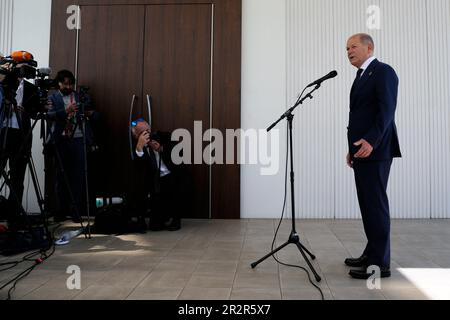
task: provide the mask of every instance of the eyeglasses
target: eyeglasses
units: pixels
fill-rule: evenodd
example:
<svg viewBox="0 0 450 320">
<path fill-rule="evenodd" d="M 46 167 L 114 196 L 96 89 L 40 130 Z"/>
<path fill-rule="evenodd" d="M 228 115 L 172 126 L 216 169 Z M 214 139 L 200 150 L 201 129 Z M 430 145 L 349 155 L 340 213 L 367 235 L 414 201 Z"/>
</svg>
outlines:
<svg viewBox="0 0 450 320">
<path fill-rule="evenodd" d="M 140 122 L 145 122 L 145 119 L 141 118 L 138 118 L 138 119 L 131 122 L 131 126 L 133 127 L 138 126 L 136 125 Z"/>
</svg>

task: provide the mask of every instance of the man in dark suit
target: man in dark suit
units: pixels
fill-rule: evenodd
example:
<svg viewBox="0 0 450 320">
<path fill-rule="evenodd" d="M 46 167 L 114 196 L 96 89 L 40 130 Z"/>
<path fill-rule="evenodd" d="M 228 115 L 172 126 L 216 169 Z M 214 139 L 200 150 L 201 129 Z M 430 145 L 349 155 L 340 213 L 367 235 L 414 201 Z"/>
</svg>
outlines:
<svg viewBox="0 0 450 320">
<path fill-rule="evenodd" d="M 136 141 L 135 178 L 136 189 L 135 193 L 139 215 L 144 216 L 148 206 L 147 201 L 150 193 L 150 218 L 149 229 L 155 231 L 166 229 L 170 231 L 175 231 L 181 229 L 181 209 L 189 207 L 189 202 L 185 195 L 184 180 L 186 176 L 182 167 L 174 164 L 171 158 L 171 154 L 173 147 L 169 133 L 161 132 L 152 133 L 149 125 L 143 118 L 132 122 L 132 129 L 133 135 Z"/>
<path fill-rule="evenodd" d="M 7 110 L 4 99 L 9 95 L 3 91 L 3 105 L 0 104 L 0 113 L 2 113 L 0 126 L 1 155 L 1 164 L 0 171 L 9 161 L 10 177 L 10 192 L 8 202 L 10 220 L 14 220 L 22 212 L 23 208 L 21 210 L 24 187 L 23 184 L 27 165 L 31 156 L 32 142 L 31 119 L 36 117 L 40 105 L 39 92 L 37 87 L 22 78 L 18 78 L 16 83 L 11 83 L 7 90 L 15 90 L 15 99 L 11 98 L 9 110 Z"/>
<path fill-rule="evenodd" d="M 354 170 L 357 194 L 365 232 L 368 242 L 362 255 L 357 259 L 349 258 L 344 261 L 347 266 L 362 268 L 349 271 L 350 276 L 359 279 L 368 279 L 372 274 L 368 272 L 368 266 L 379 266 L 381 278 L 391 276 L 390 267 L 390 220 L 389 203 L 386 190 L 391 166 L 393 159 L 401 156 L 395 120 L 399 80 L 393 68 L 379 61 L 373 56 L 374 50 L 374 43 L 372 37 L 366 34 L 357 34 L 349 38 L 347 45 L 347 52 L 350 63 L 358 69 L 357 75 L 352 87 L 350 95 L 350 109 L 348 129 L 348 138 L 349 152 L 347 156 L 347 165 Z"/>
</svg>

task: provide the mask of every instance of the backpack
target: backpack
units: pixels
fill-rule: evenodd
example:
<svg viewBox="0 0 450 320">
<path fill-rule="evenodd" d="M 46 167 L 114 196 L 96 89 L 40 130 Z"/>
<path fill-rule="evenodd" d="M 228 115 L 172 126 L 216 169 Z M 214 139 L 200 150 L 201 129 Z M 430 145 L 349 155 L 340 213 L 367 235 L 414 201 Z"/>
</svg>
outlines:
<svg viewBox="0 0 450 320">
<path fill-rule="evenodd" d="M 126 233 L 129 229 L 129 219 L 125 211 L 125 206 L 122 204 L 111 204 L 113 205 L 108 205 L 101 208 L 99 210 L 96 214 L 93 228 L 93 232 L 101 234 L 117 234 Z"/>
</svg>

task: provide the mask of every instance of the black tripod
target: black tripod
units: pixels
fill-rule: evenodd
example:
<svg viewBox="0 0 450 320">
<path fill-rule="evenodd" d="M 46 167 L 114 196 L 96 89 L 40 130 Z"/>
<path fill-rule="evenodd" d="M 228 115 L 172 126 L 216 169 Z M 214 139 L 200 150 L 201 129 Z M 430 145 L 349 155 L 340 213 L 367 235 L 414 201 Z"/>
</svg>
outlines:
<svg viewBox="0 0 450 320">
<path fill-rule="evenodd" d="M 83 139 L 83 151 L 84 155 L 83 159 L 84 171 L 85 195 L 85 200 L 86 210 L 88 221 L 86 228 L 85 229 L 81 221 L 81 225 L 84 231 L 86 238 L 91 239 L 91 222 L 90 209 L 89 190 L 88 169 L 87 150 L 86 127 L 86 123 L 87 117 L 85 107 L 86 107 L 87 93 L 86 93 L 89 88 L 80 86 L 80 92 L 79 96 L 80 101 L 79 105 L 81 108 L 80 113 L 76 114 L 77 120 L 75 126 L 72 133 L 71 139 L 73 139 L 77 128 L 80 127 L 82 133 Z"/>
<path fill-rule="evenodd" d="M 321 282 L 321 278 L 315 270 L 305 253 L 305 252 L 310 256 L 313 261 L 316 257 L 300 242 L 299 236 L 296 230 L 295 219 L 295 203 L 294 180 L 293 157 L 293 141 L 292 130 L 293 126 L 292 124 L 294 116 L 292 113 L 295 109 L 295 108 L 301 104 L 308 98 L 312 99 L 313 98 L 311 94 L 319 88 L 321 84 L 317 84 L 316 87 L 303 98 L 300 96 L 296 104 L 292 107 L 286 112 L 274 123 L 266 130 L 269 132 L 282 120 L 286 118 L 288 122 L 289 136 L 290 167 L 290 179 L 291 195 L 292 217 L 292 227 L 290 235 L 288 240 L 283 244 L 269 253 L 258 261 L 251 264 L 251 267 L 254 268 L 259 264 L 285 247 L 290 244 L 295 244 L 298 248 L 301 254 L 306 262 L 313 273 L 317 282 Z"/>
</svg>

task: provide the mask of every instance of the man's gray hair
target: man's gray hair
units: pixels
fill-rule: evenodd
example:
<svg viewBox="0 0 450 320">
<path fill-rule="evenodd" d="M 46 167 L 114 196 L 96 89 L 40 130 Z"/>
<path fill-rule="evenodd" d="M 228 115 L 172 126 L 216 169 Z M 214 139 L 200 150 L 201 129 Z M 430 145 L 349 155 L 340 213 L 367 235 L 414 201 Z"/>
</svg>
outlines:
<svg viewBox="0 0 450 320">
<path fill-rule="evenodd" d="M 373 48 L 374 47 L 375 47 L 373 39 L 369 34 L 364 33 L 360 33 L 355 35 L 355 36 L 359 36 L 360 40 L 363 44 L 367 45 L 371 44 Z"/>
</svg>

